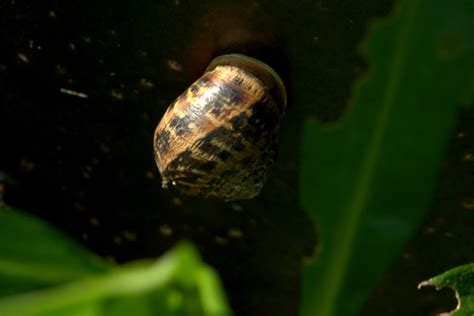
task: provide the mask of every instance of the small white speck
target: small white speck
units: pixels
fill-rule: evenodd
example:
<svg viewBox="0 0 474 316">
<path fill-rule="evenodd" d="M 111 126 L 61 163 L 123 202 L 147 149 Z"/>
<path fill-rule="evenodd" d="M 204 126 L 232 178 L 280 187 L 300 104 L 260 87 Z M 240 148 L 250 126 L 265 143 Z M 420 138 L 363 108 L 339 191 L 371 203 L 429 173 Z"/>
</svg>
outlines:
<svg viewBox="0 0 474 316">
<path fill-rule="evenodd" d="M 140 79 L 139 83 L 141 87 L 151 89 L 149 88 L 153 88 L 154 84 L 152 81 L 146 78 L 141 78 L 143 79 Z"/>
<path fill-rule="evenodd" d="M 182 65 L 175 60 L 171 59 L 167 59 L 167 64 L 170 69 L 178 72 L 182 71 Z"/>
<path fill-rule="evenodd" d="M 20 60 L 25 63 L 29 63 L 29 59 L 26 55 L 22 53 L 18 53 L 17 55 Z"/>
<path fill-rule="evenodd" d="M 74 90 L 64 89 L 66 88 L 61 88 L 60 91 L 62 93 L 78 97 L 87 99 L 88 97 L 88 95 L 84 93 L 75 91 Z"/>
</svg>

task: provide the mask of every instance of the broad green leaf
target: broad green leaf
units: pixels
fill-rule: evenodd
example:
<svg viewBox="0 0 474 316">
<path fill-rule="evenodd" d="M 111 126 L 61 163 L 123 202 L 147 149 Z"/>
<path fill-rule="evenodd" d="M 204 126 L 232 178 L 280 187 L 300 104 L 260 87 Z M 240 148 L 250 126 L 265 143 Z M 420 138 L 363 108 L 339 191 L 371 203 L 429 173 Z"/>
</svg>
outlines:
<svg viewBox="0 0 474 316">
<path fill-rule="evenodd" d="M 363 79 L 357 82 L 348 112 L 344 119 L 334 126 L 323 126 L 315 121 L 307 121 L 304 132 L 301 189 L 301 197 L 304 207 L 309 211 L 318 227 L 321 240 L 320 252 L 317 259 L 305 265 L 302 315 L 355 315 L 371 289 L 418 224 L 430 201 L 439 166 L 455 123 L 460 103 L 473 94 L 474 71 L 473 46 L 474 1 L 466 0 L 403 0 L 398 2 L 392 15 L 385 20 L 374 24 L 362 48 L 369 64 L 369 71 Z"/>
<path fill-rule="evenodd" d="M 3 288 L 0 297 L 0 316 L 31 315 L 45 316 L 82 315 L 171 315 L 175 316 L 188 315 L 231 315 L 222 286 L 216 273 L 209 267 L 202 263 L 196 251 L 190 244 L 182 243 L 157 261 L 140 261 L 121 266 L 111 266 L 103 262 L 98 258 L 82 249 L 76 244 L 41 221 L 25 214 L 2 206 L 0 213 L 0 219 L 4 227 L 0 235 L 0 246 L 2 262 L 0 266 L 0 283 Z M 22 287 L 16 286 L 17 282 L 23 283 Z"/>
<path fill-rule="evenodd" d="M 49 285 L 56 284 L 105 271 L 111 268 L 109 264 L 88 252 L 61 233 L 52 229 L 45 223 L 31 216 L 5 206 L 0 205 L 0 296 L 30 289 L 34 289 Z"/>
<path fill-rule="evenodd" d="M 450 287 L 455 290 L 458 303 L 456 309 L 448 314 L 444 314 L 442 315 L 465 316 L 470 316 L 474 315 L 474 263 L 454 268 L 442 274 L 420 283 L 418 287 L 420 288 L 424 286 L 434 286 L 438 289 L 445 287 Z"/>
</svg>

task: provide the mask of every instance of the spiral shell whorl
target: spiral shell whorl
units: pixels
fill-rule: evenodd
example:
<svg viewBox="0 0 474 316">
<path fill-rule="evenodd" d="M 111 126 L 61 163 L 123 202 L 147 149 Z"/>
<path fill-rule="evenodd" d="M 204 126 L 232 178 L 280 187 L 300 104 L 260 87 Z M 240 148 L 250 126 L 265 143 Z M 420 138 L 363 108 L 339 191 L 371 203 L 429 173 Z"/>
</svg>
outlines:
<svg viewBox="0 0 474 316">
<path fill-rule="evenodd" d="M 156 129 L 154 138 L 155 158 L 165 186 L 170 183 L 183 192 L 190 195 L 213 196 L 226 200 L 247 199 L 256 196 L 261 190 L 268 168 L 276 158 L 276 133 L 286 105 L 286 95 L 278 83 L 269 81 L 273 75 L 265 72 L 263 79 L 255 70 L 259 67 L 249 68 L 221 57 L 221 63 L 211 64 L 208 71 L 185 91 L 168 109 Z"/>
</svg>

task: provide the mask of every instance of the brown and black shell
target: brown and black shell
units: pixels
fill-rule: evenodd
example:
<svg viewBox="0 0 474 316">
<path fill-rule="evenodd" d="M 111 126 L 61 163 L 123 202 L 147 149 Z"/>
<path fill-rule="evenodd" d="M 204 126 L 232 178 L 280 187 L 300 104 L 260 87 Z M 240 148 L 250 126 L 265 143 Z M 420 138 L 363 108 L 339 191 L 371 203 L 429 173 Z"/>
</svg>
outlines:
<svg viewBox="0 0 474 316">
<path fill-rule="evenodd" d="M 266 64 L 247 56 L 233 54 L 218 57 L 212 61 L 204 75 L 196 81 L 170 105 L 157 127 L 154 136 L 154 147 L 155 159 L 162 177 L 164 188 L 170 183 L 185 194 L 204 196 L 213 196 L 227 201 L 252 198 L 258 195 L 263 185 L 268 168 L 276 160 L 277 150 L 277 131 L 286 107 L 286 94 L 284 86 L 278 75 Z"/>
</svg>

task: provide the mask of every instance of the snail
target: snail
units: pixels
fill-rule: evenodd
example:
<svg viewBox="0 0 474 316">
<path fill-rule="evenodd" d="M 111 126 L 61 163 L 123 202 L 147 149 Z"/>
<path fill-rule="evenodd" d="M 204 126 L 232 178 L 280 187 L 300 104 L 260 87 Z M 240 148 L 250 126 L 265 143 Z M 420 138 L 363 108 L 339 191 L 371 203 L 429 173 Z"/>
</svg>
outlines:
<svg viewBox="0 0 474 316">
<path fill-rule="evenodd" d="M 287 100 L 285 86 L 276 72 L 266 64 L 254 58 L 238 54 L 221 55 L 210 62 L 204 74 L 170 105 L 156 128 L 154 136 L 154 157 L 162 178 L 164 188 L 171 184 L 180 191 L 188 195 L 218 198 L 227 201 L 253 198 L 259 194 L 263 186 L 269 166 L 277 159 L 277 132 L 286 108 Z"/>
</svg>

